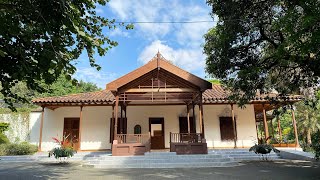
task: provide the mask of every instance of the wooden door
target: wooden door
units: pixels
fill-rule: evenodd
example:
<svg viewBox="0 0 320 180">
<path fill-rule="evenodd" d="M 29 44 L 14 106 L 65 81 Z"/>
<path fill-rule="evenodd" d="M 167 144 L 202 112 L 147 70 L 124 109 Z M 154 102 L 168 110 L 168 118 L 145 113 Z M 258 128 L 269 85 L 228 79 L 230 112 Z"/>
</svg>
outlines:
<svg viewBox="0 0 320 180">
<path fill-rule="evenodd" d="M 64 129 L 63 133 L 65 137 L 67 137 L 68 140 L 76 151 L 77 150 L 79 149 L 79 126 L 80 118 L 65 118 L 64 121 Z"/>
<path fill-rule="evenodd" d="M 151 134 L 151 149 L 163 149 L 165 148 L 164 133 L 164 118 L 149 118 L 149 130 Z"/>
<path fill-rule="evenodd" d="M 179 133 L 188 133 L 188 121 L 187 117 L 179 117 Z M 195 122 L 193 118 L 194 117 L 189 117 L 190 121 L 190 133 L 196 133 Z"/>
<path fill-rule="evenodd" d="M 233 128 L 233 124 L 232 117 L 222 117 L 218 118 L 220 119 L 220 130 L 221 140 L 224 141 L 230 141 L 235 139 Z M 235 120 L 235 130 L 236 128 L 236 118 Z M 237 135 L 237 130 L 236 132 L 236 137 Z"/>
</svg>

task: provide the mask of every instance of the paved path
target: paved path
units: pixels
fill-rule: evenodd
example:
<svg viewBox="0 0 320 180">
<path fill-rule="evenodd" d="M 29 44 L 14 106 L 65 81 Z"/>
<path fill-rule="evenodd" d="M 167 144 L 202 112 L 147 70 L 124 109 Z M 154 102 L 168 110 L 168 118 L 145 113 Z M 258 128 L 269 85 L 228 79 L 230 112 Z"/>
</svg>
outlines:
<svg viewBox="0 0 320 180">
<path fill-rule="evenodd" d="M 173 169 L 111 169 L 98 169 L 80 166 L 78 163 L 71 163 L 65 164 L 32 162 L 26 163 L 11 163 L 0 162 L 0 179 L 78 179 L 76 180 L 83 179 L 89 180 L 98 179 L 127 179 L 132 180 L 149 179 L 153 180 L 162 179 L 223 179 L 273 179 L 320 179 L 320 163 L 316 162 L 282 160 L 284 161 L 266 162 L 244 162 L 242 166 L 227 168 L 207 168 Z"/>
</svg>

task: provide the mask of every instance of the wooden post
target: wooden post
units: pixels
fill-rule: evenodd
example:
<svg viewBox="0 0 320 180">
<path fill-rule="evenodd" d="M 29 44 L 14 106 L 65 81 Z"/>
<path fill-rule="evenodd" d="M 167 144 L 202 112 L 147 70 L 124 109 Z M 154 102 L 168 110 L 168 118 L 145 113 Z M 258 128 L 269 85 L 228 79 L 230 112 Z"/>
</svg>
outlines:
<svg viewBox="0 0 320 180">
<path fill-rule="evenodd" d="M 190 135 L 190 116 L 189 105 L 187 105 L 187 119 L 188 123 L 187 121 L 188 125 L 188 132 Z"/>
<path fill-rule="evenodd" d="M 112 106 L 112 115 L 110 127 L 110 132 L 111 130 L 110 137 L 111 135 L 110 139 L 110 143 L 113 143 L 114 137 L 114 127 L 115 119 L 114 114 L 115 116 L 114 103 Z"/>
<path fill-rule="evenodd" d="M 267 139 L 269 136 L 268 126 L 267 121 L 266 112 L 264 104 L 262 104 L 263 110 L 263 120 L 264 124 L 263 122 L 264 126 L 265 138 L 267 144 Z"/>
<path fill-rule="evenodd" d="M 279 116 L 277 116 L 278 126 L 278 130 L 280 142 L 282 142 L 282 132 L 281 127 L 280 120 Z"/>
<path fill-rule="evenodd" d="M 118 112 L 119 100 L 119 96 L 117 93 L 116 97 L 115 108 L 114 115 L 115 119 L 114 130 L 114 140 L 116 140 L 117 136 L 116 138 L 117 134 L 117 130 L 118 116 Z"/>
<path fill-rule="evenodd" d="M 233 104 L 231 104 L 231 108 L 232 118 L 233 129 L 234 141 L 234 148 L 237 148 L 237 137 L 235 123 L 235 118 Z"/>
<path fill-rule="evenodd" d="M 299 142 L 298 138 L 297 129 L 295 117 L 294 109 L 292 105 L 291 104 L 292 117 L 293 127 L 294 127 L 295 141 L 296 147 L 299 147 Z"/>
<path fill-rule="evenodd" d="M 193 110 L 193 132 L 196 133 L 197 131 L 196 130 L 196 126 L 195 113 L 195 108 L 194 110 L 195 106 L 193 102 L 192 106 Z"/>
<path fill-rule="evenodd" d="M 120 108 L 120 113 L 121 111 L 120 116 L 120 134 L 123 134 L 123 121 L 124 123 L 123 118 L 123 106 L 121 103 Z"/>
<path fill-rule="evenodd" d="M 82 114 L 83 106 L 80 106 L 80 111 L 79 126 L 79 150 L 81 150 L 81 138 L 82 124 Z"/>
<path fill-rule="evenodd" d="M 41 151 L 42 141 L 42 135 L 43 127 L 44 115 L 44 111 L 45 107 L 43 105 L 42 108 L 41 116 L 40 125 L 40 129 L 39 142 L 38 151 L 40 152 Z"/>
<path fill-rule="evenodd" d="M 200 96 L 199 109 L 199 115 L 200 127 L 200 131 L 202 135 L 202 138 L 205 138 L 204 126 L 203 115 L 203 111 L 202 96 L 202 92 L 200 92 Z"/>
</svg>

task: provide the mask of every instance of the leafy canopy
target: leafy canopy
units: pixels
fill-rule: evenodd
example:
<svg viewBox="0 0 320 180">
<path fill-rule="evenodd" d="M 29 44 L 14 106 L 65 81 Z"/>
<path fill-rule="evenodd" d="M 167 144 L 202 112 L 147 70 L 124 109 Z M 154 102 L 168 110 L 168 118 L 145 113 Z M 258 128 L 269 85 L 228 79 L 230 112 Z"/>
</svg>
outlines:
<svg viewBox="0 0 320 180">
<path fill-rule="evenodd" d="M 87 54 L 91 66 L 98 70 L 101 68 L 95 61 L 94 54 L 105 55 L 109 49 L 118 44 L 103 33 L 103 28 L 113 29 L 116 28 L 115 20 L 110 20 L 96 14 L 95 9 L 97 5 L 105 5 L 109 0 L 4 0 L 0 0 L 0 80 L 2 87 L 0 91 L 4 96 L 4 100 L 12 107 L 14 101 L 18 100 L 23 101 L 27 100 L 11 91 L 11 88 L 20 81 L 25 82 L 28 89 L 35 90 L 41 92 L 45 90 L 40 84 L 43 82 L 47 84 L 53 84 L 63 73 L 69 79 L 71 79 L 71 75 L 75 73 L 76 69 L 73 62 L 76 59 L 84 52 Z M 129 25 L 125 27 L 130 30 L 133 25 Z"/>
<path fill-rule="evenodd" d="M 319 83 L 320 69 L 320 4 L 320 0 L 270 0 L 266 1 L 254 0 L 250 1 L 244 0 L 207 0 L 208 5 L 212 6 L 212 16 L 218 15 L 219 20 L 216 26 L 209 30 L 205 36 L 204 52 L 207 56 L 206 63 L 206 71 L 215 78 L 220 79 L 235 92 L 234 97 L 240 97 L 241 91 L 246 93 L 239 99 L 247 100 L 255 96 L 256 90 L 260 90 L 264 92 L 275 90 L 282 94 L 286 94 L 298 92 L 300 88 L 307 87 L 313 87 Z"/>
</svg>

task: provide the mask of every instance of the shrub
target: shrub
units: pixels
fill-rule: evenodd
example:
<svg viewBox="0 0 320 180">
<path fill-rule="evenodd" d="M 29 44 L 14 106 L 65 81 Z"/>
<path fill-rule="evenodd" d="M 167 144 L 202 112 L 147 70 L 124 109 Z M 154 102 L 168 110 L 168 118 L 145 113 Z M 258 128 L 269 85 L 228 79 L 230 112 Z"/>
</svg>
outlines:
<svg viewBox="0 0 320 180">
<path fill-rule="evenodd" d="M 0 144 L 5 144 L 9 143 L 9 141 L 7 137 L 5 137 L 7 136 L 2 133 L 0 133 Z"/>
<path fill-rule="evenodd" d="M 23 142 L 19 144 L 14 143 L 6 144 L 2 144 L 0 147 L 0 155 L 24 155 L 35 154 L 33 153 L 37 152 L 37 146 L 31 144 L 27 142 Z"/>
</svg>

